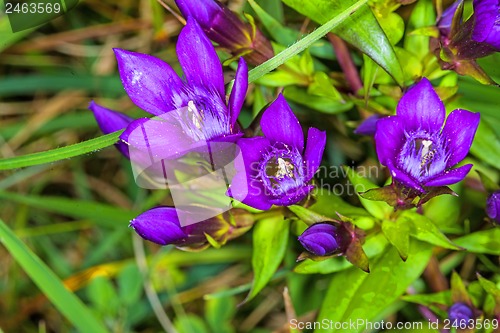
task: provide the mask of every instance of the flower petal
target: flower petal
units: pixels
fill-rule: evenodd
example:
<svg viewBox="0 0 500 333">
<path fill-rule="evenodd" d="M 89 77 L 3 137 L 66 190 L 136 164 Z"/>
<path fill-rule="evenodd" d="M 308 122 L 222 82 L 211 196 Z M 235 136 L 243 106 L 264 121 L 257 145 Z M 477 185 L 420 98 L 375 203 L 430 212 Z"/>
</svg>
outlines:
<svg viewBox="0 0 500 333">
<path fill-rule="evenodd" d="M 430 133 L 435 133 L 441 130 L 446 115 L 444 105 L 434 90 L 430 82 L 427 78 L 423 78 L 421 81 L 407 91 L 400 100 L 397 107 L 397 115 L 404 121 L 404 128 L 408 133 L 419 129 L 427 131 Z"/>
<path fill-rule="evenodd" d="M 424 186 L 444 186 L 454 184 L 464 179 L 472 167 L 472 164 L 467 164 L 455 169 L 449 170 L 433 178 L 425 183 Z"/>
<path fill-rule="evenodd" d="M 139 107 L 155 116 L 170 111 L 175 108 L 172 104 L 173 97 L 181 94 L 180 89 L 183 83 L 177 75 L 169 65 L 163 61 L 153 56 L 115 48 L 114 50 L 117 60 L 120 75 L 124 88 L 132 101 Z"/>
<path fill-rule="evenodd" d="M 378 120 L 376 126 L 375 139 L 377 155 L 381 164 L 387 166 L 391 161 L 395 161 L 405 141 L 404 126 L 402 119 L 398 116 L 390 116 Z"/>
<path fill-rule="evenodd" d="M 212 24 L 214 16 L 221 10 L 219 5 L 216 1 L 212 0 L 199 0 L 195 1 L 191 0 L 175 0 L 175 2 L 184 17 L 187 18 L 191 16 L 196 19 L 196 20 L 202 27 L 207 28 Z"/>
<path fill-rule="evenodd" d="M 245 171 L 249 175 L 256 175 L 259 171 L 258 162 L 266 151 L 271 145 L 270 141 L 264 137 L 254 137 L 252 138 L 244 138 L 240 139 L 237 143 L 240 149 L 241 158 L 237 157 L 235 163 L 236 170 L 241 171 Z"/>
<path fill-rule="evenodd" d="M 233 127 L 237 120 L 239 114 L 243 105 L 246 95 L 248 87 L 248 69 L 245 60 L 242 58 L 240 58 L 238 66 L 236 73 L 234 84 L 230 95 L 229 102 L 229 109 L 231 117 L 231 126 Z"/>
<path fill-rule="evenodd" d="M 158 207 L 149 210 L 141 214 L 131 221 L 130 225 L 142 238 L 161 245 L 165 245 L 179 243 L 187 237 L 180 225 L 177 214 L 176 209 L 172 207 Z"/>
<path fill-rule="evenodd" d="M 142 165 L 151 165 L 164 159 L 171 159 L 182 156 L 193 150 L 194 143 L 190 137 L 186 135 L 181 127 L 174 123 L 168 122 L 158 116 L 152 119 L 142 118 L 136 120 L 130 124 L 120 137 L 120 139 L 129 145 L 129 149 L 132 162 Z M 204 141 L 199 143 L 207 146 Z"/>
<path fill-rule="evenodd" d="M 227 195 L 247 205 L 257 209 L 263 210 L 267 210 L 271 208 L 272 204 L 268 200 L 268 198 L 265 193 L 265 190 L 261 181 L 256 180 L 255 178 L 251 177 L 245 172 L 238 172 L 233 179 L 231 184 L 227 192 Z"/>
<path fill-rule="evenodd" d="M 89 111 L 90 109 L 93 113 L 99 127 L 104 134 L 108 134 L 126 128 L 134 119 L 129 117 L 125 115 L 101 106 L 91 100 L 89 107 Z M 115 143 L 115 145 L 120 152 L 126 157 L 129 158 L 129 154 L 127 145 L 122 142 Z"/>
<path fill-rule="evenodd" d="M 297 203 L 306 198 L 310 192 L 314 189 L 314 185 L 307 185 L 296 189 L 296 191 L 291 193 L 287 193 L 287 194 L 278 198 L 269 198 L 269 202 L 276 205 L 283 206 L 289 206 Z"/>
<path fill-rule="evenodd" d="M 354 130 L 354 134 L 361 135 L 369 136 L 373 136 L 375 133 L 376 129 L 376 125 L 379 119 L 383 118 L 383 116 L 376 114 L 370 116 L 361 122 L 361 124 Z"/>
<path fill-rule="evenodd" d="M 213 46 L 200 27 L 196 20 L 189 16 L 186 26 L 182 30 L 179 36 L 176 49 L 179 61 L 189 84 L 196 86 L 210 87 L 217 91 L 221 97 L 225 96 L 224 85 L 224 79 L 222 66 Z"/>
<path fill-rule="evenodd" d="M 484 42 L 500 50 L 500 40 L 499 5 L 498 0 L 474 0 L 473 2 L 475 21 L 472 35 L 472 39 L 478 42 Z"/>
<path fill-rule="evenodd" d="M 450 113 L 447 119 L 441 135 L 442 139 L 445 144 L 446 149 L 450 156 L 445 167 L 449 169 L 464 159 L 468 153 L 480 121 L 480 114 L 471 112 L 466 110 L 457 109 Z"/>
<path fill-rule="evenodd" d="M 308 131 L 307 141 L 305 151 L 305 159 L 306 167 L 305 182 L 309 181 L 314 175 L 320 165 L 326 143 L 326 132 L 311 127 Z"/>
<path fill-rule="evenodd" d="M 392 163 L 390 160 L 387 166 L 393 179 L 399 182 L 408 187 L 410 187 L 416 190 L 421 192 L 425 192 L 421 185 L 410 176 L 406 173 L 400 170 L 395 166 Z"/>
<path fill-rule="evenodd" d="M 298 120 L 288 104 L 282 94 L 279 94 L 278 98 L 264 111 L 260 123 L 262 131 L 267 138 L 272 142 L 279 142 L 287 144 L 298 149 L 301 154 L 304 147 L 304 137 L 302 129 Z"/>
</svg>

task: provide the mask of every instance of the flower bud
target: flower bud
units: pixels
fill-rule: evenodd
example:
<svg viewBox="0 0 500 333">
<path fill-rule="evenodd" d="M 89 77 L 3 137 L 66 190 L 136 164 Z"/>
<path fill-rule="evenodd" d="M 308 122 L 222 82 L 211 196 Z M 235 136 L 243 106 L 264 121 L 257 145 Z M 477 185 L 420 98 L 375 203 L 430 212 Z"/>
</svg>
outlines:
<svg viewBox="0 0 500 333">
<path fill-rule="evenodd" d="M 459 324 L 462 322 L 468 322 L 469 320 L 474 318 L 474 315 L 472 310 L 469 306 L 464 303 L 459 302 L 454 304 L 449 308 L 448 313 L 448 318 L 452 324 L 455 323 Z"/>
<path fill-rule="evenodd" d="M 320 256 L 326 256 L 343 252 L 346 248 L 344 239 L 341 234 L 341 227 L 328 222 L 321 222 L 312 225 L 303 232 L 298 238 L 299 241 L 304 248 L 313 255 Z"/>
<path fill-rule="evenodd" d="M 496 191 L 488 197 L 486 205 L 486 212 L 488 216 L 498 224 L 500 224 L 500 191 Z"/>
<path fill-rule="evenodd" d="M 271 58 L 274 54 L 270 43 L 252 22 L 248 23 L 243 22 L 238 16 L 221 3 L 215 0 L 175 0 L 176 4 L 183 15 L 187 18 L 191 15 L 200 25 L 209 38 L 231 52 L 233 56 L 244 56 L 245 59 L 254 65 L 258 65 Z"/>
<path fill-rule="evenodd" d="M 131 221 L 130 226 L 143 238 L 160 245 L 174 245 L 184 249 L 199 250 L 207 248 L 209 245 L 218 246 L 225 244 L 227 241 L 240 236 L 250 229 L 254 222 L 253 216 L 245 210 L 239 209 L 233 209 L 211 218 L 183 226 L 182 227 L 178 217 L 181 213 L 184 219 L 196 221 L 197 217 L 207 213 L 207 208 L 202 213 L 199 207 L 193 207 L 189 210 L 182 210 L 172 207 L 156 207 L 141 214 L 136 218 Z"/>
</svg>

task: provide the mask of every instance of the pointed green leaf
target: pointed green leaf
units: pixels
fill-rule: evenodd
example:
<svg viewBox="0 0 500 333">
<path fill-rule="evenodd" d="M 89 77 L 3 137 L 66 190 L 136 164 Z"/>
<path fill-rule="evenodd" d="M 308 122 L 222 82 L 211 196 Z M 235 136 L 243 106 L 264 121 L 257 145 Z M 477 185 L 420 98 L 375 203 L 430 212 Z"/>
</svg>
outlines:
<svg viewBox="0 0 500 333">
<path fill-rule="evenodd" d="M 461 248 L 455 244 L 445 236 L 431 220 L 424 216 L 412 211 L 404 211 L 399 218 L 405 220 L 410 226 L 410 234 L 415 238 L 431 244 L 433 244 L 445 248 L 455 250 L 461 250 Z"/>
<path fill-rule="evenodd" d="M 245 301 L 248 301 L 255 297 L 268 283 L 278 268 L 284 257 L 288 238 L 290 224 L 288 220 L 284 220 L 282 216 L 261 220 L 255 225 L 253 232 L 253 244 L 252 265 L 254 274 L 254 278 L 252 288 Z"/>
<path fill-rule="evenodd" d="M 500 248 L 499 244 L 500 236 L 500 228 L 494 228 L 486 230 L 479 231 L 472 233 L 456 239 L 454 239 L 454 243 L 464 248 L 469 252 L 496 255 L 500 255 Z"/>
<path fill-rule="evenodd" d="M 387 238 L 390 243 L 396 248 L 400 256 L 405 261 L 408 257 L 410 242 L 409 235 L 410 237 L 410 228 L 408 223 L 406 223 L 406 219 L 399 218 L 395 221 L 383 221 L 382 226 L 382 230 L 384 234 Z"/>
<path fill-rule="evenodd" d="M 403 262 L 394 248 L 390 248 L 371 264 L 372 270 L 369 274 L 357 269 L 351 269 L 335 274 L 332 279 L 319 315 L 315 320 L 319 322 L 326 320 L 338 323 L 343 323 L 360 319 L 368 321 L 373 320 L 385 309 L 398 299 L 415 280 L 420 276 L 432 254 L 432 247 L 422 242 L 414 241 L 411 246 L 407 262 Z M 344 333 L 355 332 L 362 332 L 366 329 L 360 325 L 353 328 L 349 327 L 337 330 L 333 327 L 323 327 L 316 329 L 314 333 L 327 332 L 340 332 Z"/>
</svg>

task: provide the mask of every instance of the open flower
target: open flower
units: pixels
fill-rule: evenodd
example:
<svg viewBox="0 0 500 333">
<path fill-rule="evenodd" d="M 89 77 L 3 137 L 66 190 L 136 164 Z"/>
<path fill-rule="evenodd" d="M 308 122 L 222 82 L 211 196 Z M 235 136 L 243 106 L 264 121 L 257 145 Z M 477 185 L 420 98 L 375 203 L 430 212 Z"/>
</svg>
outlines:
<svg viewBox="0 0 500 333">
<path fill-rule="evenodd" d="M 119 49 L 115 49 L 120 76 L 124 87 L 131 100 L 139 107 L 157 117 L 152 119 L 142 117 L 130 123 L 124 133 L 120 136 L 121 140 L 138 151 L 153 152 L 157 160 L 179 157 L 194 149 L 213 141 L 234 142 L 243 135 L 236 121 L 243 104 L 248 85 L 248 70 L 244 60 L 240 59 L 233 89 L 227 103 L 225 97 L 223 69 L 214 48 L 195 20 L 189 17 L 187 23 L 179 35 L 177 46 L 177 54 L 186 79 L 182 80 L 168 64 L 153 56 Z M 121 118 L 94 105 L 94 112 L 98 111 L 96 118 L 108 117 L 108 126 L 102 127 L 104 131 L 120 129 L 125 125 Z"/>
<path fill-rule="evenodd" d="M 222 245 L 227 241 L 240 236 L 250 229 L 253 224 L 254 220 L 251 214 L 241 209 L 234 209 L 211 218 L 199 222 L 199 216 L 206 214 L 195 207 L 191 207 L 186 210 L 181 210 L 177 208 L 164 206 L 151 209 L 141 214 L 131 221 L 130 225 L 142 238 L 160 245 L 174 245 L 181 248 L 192 249 L 203 249 L 209 246 L 210 242 L 213 245 Z"/>
<path fill-rule="evenodd" d="M 443 128 L 446 114 L 444 106 L 428 80 L 425 78 L 404 94 L 397 107 L 397 115 L 388 117 L 378 120 L 375 136 L 377 154 L 381 164 L 387 166 L 394 180 L 421 193 L 425 193 L 428 187 L 444 186 L 456 183 L 462 180 L 471 169 L 472 163 L 457 168 L 453 167 L 465 158 L 469 150 L 479 123 L 480 114 L 458 109 L 450 113 Z"/>
<path fill-rule="evenodd" d="M 258 65 L 271 58 L 274 54 L 271 44 L 253 23 L 245 23 L 235 14 L 217 0 L 174 0 L 184 16 L 195 18 L 209 38 L 231 52 L 235 56 L 244 56 L 251 64 Z"/>
<path fill-rule="evenodd" d="M 304 199 L 313 188 L 311 181 L 320 164 L 326 141 L 326 133 L 315 128 L 310 128 L 308 132 L 307 145 L 304 150 L 304 136 L 301 126 L 281 93 L 278 98 L 273 102 L 263 114 L 260 123 L 264 137 L 243 138 L 238 141 L 238 145 L 241 149 L 242 159 L 236 162 L 235 167 L 237 172 L 229 188 L 228 195 L 254 208 L 265 210 L 270 208 L 273 204 L 283 206 L 292 205 Z"/>
</svg>

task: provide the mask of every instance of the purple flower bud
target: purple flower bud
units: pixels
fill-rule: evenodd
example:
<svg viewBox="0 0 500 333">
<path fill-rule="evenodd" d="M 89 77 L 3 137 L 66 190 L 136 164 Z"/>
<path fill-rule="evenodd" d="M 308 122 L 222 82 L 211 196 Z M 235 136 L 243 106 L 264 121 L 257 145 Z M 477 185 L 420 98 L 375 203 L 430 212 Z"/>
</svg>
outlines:
<svg viewBox="0 0 500 333">
<path fill-rule="evenodd" d="M 444 106 L 428 80 L 424 78 L 404 94 L 397 106 L 397 115 L 384 118 L 378 121 L 375 136 L 377 154 L 381 164 L 387 166 L 392 176 L 395 181 L 420 193 L 426 193 L 428 187 L 439 187 L 453 184 L 463 180 L 473 165 L 467 164 L 454 169 L 454 166 L 465 158 L 470 148 L 480 120 L 480 114 L 458 109 L 450 113 L 444 125 L 446 114 Z"/>
<path fill-rule="evenodd" d="M 259 65 L 270 58 L 274 55 L 271 44 L 264 36 L 257 27 L 252 24 L 243 22 L 238 16 L 217 0 L 174 0 L 185 18 L 193 17 L 200 25 L 209 38 L 224 48 L 228 49 L 234 56 L 250 52 L 245 57 L 248 61 L 255 65 Z"/>
<path fill-rule="evenodd" d="M 365 119 L 354 131 L 355 134 L 359 135 L 372 136 L 375 134 L 377 121 L 382 118 L 383 118 L 383 116 L 376 114 Z"/>
<path fill-rule="evenodd" d="M 325 222 L 321 222 L 312 225 L 305 230 L 298 238 L 299 241 L 304 248 L 313 255 L 320 256 L 325 256 L 333 254 L 341 249 L 340 245 L 341 241 L 340 237 L 338 233 L 338 228 L 333 224 Z"/>
<path fill-rule="evenodd" d="M 496 49 L 496 51 L 500 51 L 500 4 L 498 0 L 473 0 L 474 14 L 474 27 L 472 33 L 472 38 L 474 41 L 487 44 Z"/>
<path fill-rule="evenodd" d="M 267 210 L 273 205 L 287 206 L 297 203 L 306 197 L 313 188 L 311 180 L 319 167 L 326 142 L 326 133 L 315 128 L 309 128 L 307 139 L 307 146 L 304 148 L 304 135 L 300 124 L 281 93 L 278 98 L 264 111 L 260 124 L 265 137 L 242 138 L 238 142 L 244 166 L 236 166 L 237 172 L 229 188 L 228 195 L 248 205 L 258 209 Z"/>
<path fill-rule="evenodd" d="M 176 209 L 172 207 L 158 207 L 149 210 L 141 214 L 131 221 L 130 226 L 143 238 L 160 245 L 181 244 L 188 236 L 184 231 L 180 224 L 177 214 Z"/>
<path fill-rule="evenodd" d="M 452 324 L 455 323 L 459 324 L 464 321 L 467 322 L 475 317 L 474 316 L 472 309 L 467 305 L 459 302 L 454 304 L 449 308 L 448 313 L 448 318 Z"/>
<path fill-rule="evenodd" d="M 486 205 L 486 211 L 488 216 L 492 219 L 498 224 L 500 224 L 500 191 L 496 191 L 488 197 Z"/>
<path fill-rule="evenodd" d="M 464 0 L 457 0 L 443 12 L 441 16 L 437 22 L 436 25 L 438 28 L 441 35 L 445 37 L 449 37 L 450 32 L 452 24 L 453 18 L 458 7 L 463 1 Z"/>
</svg>

